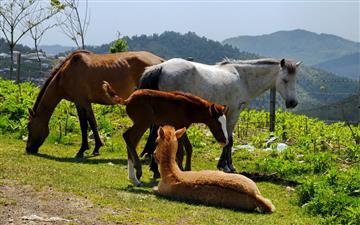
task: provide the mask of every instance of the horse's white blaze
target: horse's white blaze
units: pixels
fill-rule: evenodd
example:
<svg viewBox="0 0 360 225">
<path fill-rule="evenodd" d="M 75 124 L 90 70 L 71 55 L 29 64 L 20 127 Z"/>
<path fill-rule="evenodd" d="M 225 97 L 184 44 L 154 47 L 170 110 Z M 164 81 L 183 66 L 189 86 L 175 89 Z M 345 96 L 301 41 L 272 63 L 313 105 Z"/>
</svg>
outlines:
<svg viewBox="0 0 360 225">
<path fill-rule="evenodd" d="M 128 177 L 131 181 L 133 184 L 138 185 L 141 183 L 137 178 L 135 174 L 135 171 L 133 161 L 130 159 L 128 159 Z"/>
<path fill-rule="evenodd" d="M 224 135 L 226 139 L 226 141 L 225 145 L 227 145 L 229 141 L 228 140 L 228 135 L 226 127 L 226 119 L 225 115 L 223 115 L 219 117 L 218 120 L 220 122 Z"/>
</svg>

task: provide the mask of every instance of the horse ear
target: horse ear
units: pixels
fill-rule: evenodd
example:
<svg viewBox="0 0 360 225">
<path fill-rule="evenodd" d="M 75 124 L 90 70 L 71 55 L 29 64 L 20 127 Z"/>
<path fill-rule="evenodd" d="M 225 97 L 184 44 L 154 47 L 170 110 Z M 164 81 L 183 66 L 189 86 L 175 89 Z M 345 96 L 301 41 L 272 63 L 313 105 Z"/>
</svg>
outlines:
<svg viewBox="0 0 360 225">
<path fill-rule="evenodd" d="M 177 139 L 181 138 L 182 136 L 186 131 L 186 127 L 185 127 L 181 129 L 180 129 L 176 131 L 175 130 L 175 135 Z"/>
<path fill-rule="evenodd" d="M 158 130 L 158 136 L 162 138 L 166 137 L 165 136 L 165 134 L 163 128 L 160 126 Z"/>
<path fill-rule="evenodd" d="M 29 114 L 32 118 L 33 117 L 35 116 L 35 112 L 32 110 L 34 109 L 28 108 Z"/>
<path fill-rule="evenodd" d="M 298 61 L 296 64 L 296 67 L 299 67 L 302 63 L 302 61 Z"/>
<path fill-rule="evenodd" d="M 281 67 L 283 68 L 285 65 L 285 59 L 282 59 L 280 62 Z"/>
<path fill-rule="evenodd" d="M 224 106 L 224 110 L 223 111 L 224 115 L 228 115 L 227 114 L 229 110 L 229 107 L 225 105 Z"/>
<path fill-rule="evenodd" d="M 210 115 L 214 117 L 216 117 L 219 113 L 215 105 L 216 104 L 213 104 L 211 105 L 209 111 L 210 109 Z"/>
</svg>

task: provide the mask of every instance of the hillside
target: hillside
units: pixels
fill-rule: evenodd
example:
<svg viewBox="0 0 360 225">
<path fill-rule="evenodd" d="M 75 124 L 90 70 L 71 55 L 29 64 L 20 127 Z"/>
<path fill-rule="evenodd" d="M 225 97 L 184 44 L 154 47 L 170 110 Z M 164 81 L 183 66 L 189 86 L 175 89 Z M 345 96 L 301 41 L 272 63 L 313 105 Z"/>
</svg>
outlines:
<svg viewBox="0 0 360 225">
<path fill-rule="evenodd" d="M 305 66 L 302 66 L 298 74 L 297 89 L 299 104 L 293 111 L 313 117 L 316 117 L 325 120 L 343 120 L 344 118 L 338 111 L 334 112 L 331 108 L 325 107 L 318 110 L 319 107 L 336 104 L 336 103 L 348 98 L 356 93 L 358 89 L 358 83 L 355 81 L 337 76 L 336 75 L 323 70 Z M 269 92 L 267 92 L 262 96 L 258 97 L 250 106 L 253 108 L 268 110 L 269 104 Z M 357 112 L 356 104 L 348 106 L 346 110 L 347 112 L 345 119 L 349 119 L 353 120 L 354 116 Z M 285 108 L 284 103 L 278 93 L 277 98 L 277 107 Z"/>
<path fill-rule="evenodd" d="M 75 49 L 75 47 L 68 46 L 64 46 L 56 44 L 57 45 L 40 45 L 39 48 L 44 51 L 44 52 L 48 54 L 52 54 L 57 55 L 57 54 L 66 52 Z"/>
<path fill-rule="evenodd" d="M 167 31 L 159 35 L 155 34 L 149 36 L 143 35 L 124 38 L 128 41 L 129 50 L 143 50 L 152 52 L 166 59 L 177 57 L 186 58 L 191 57 L 196 61 L 204 63 L 213 64 L 220 61 L 226 57 L 231 58 L 256 58 L 257 55 L 245 52 L 240 52 L 235 48 L 228 45 L 223 45 L 219 42 L 208 39 L 205 37 L 201 37 L 192 32 L 190 32 L 183 34 L 171 31 Z M 109 52 L 109 47 L 111 43 L 95 47 L 88 46 L 89 50 L 99 53 L 105 53 Z"/>
<path fill-rule="evenodd" d="M 358 95 L 352 95 L 350 96 L 334 103 L 316 107 L 306 109 L 297 111 L 298 113 L 308 115 L 306 116 L 317 118 L 322 118 L 329 121 L 343 121 L 358 122 L 359 120 L 359 111 L 357 106 L 359 105 L 359 99 Z"/>
<path fill-rule="evenodd" d="M 270 34 L 255 36 L 240 36 L 226 39 L 222 42 L 225 44 L 229 44 L 240 49 L 242 51 L 252 52 L 260 55 L 267 56 L 278 57 L 280 58 L 285 57 L 302 60 L 308 65 L 313 65 L 333 59 L 334 59 L 360 51 L 360 44 L 352 41 L 347 40 L 337 36 L 328 34 L 320 34 L 298 29 L 297 30 L 285 31 L 280 31 Z"/>
<path fill-rule="evenodd" d="M 359 79 L 360 73 L 360 52 L 348 55 L 335 59 L 323 62 L 314 66 L 314 67 L 323 69 L 331 72 L 337 74 L 341 75 L 348 78 L 356 80 Z"/>
<path fill-rule="evenodd" d="M 10 52 L 9 47 L 5 39 L 1 38 L 0 39 L 0 53 L 8 53 Z M 15 50 L 24 53 L 34 52 L 35 51 L 31 48 L 30 47 L 19 44 L 17 46 L 16 44 Z"/>
</svg>

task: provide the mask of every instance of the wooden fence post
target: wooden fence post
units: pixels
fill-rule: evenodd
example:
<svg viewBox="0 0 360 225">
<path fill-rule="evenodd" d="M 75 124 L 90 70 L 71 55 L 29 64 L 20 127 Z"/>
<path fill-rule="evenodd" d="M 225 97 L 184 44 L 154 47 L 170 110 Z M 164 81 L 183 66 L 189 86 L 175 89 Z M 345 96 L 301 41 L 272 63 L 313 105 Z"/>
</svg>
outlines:
<svg viewBox="0 0 360 225">
<path fill-rule="evenodd" d="M 276 91 L 275 87 L 274 87 L 270 89 L 270 126 L 269 128 L 270 132 L 274 132 L 275 130 L 275 112 L 276 96 Z"/>
</svg>

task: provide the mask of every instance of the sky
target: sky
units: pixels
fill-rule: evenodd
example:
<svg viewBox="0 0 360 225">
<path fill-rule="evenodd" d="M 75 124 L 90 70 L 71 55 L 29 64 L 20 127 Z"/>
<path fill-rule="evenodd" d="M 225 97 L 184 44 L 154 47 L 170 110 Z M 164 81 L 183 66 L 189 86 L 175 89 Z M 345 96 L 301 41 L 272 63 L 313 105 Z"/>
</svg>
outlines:
<svg viewBox="0 0 360 225">
<path fill-rule="evenodd" d="M 316 0 L 290 1 L 278 0 L 274 1 L 264 0 L 245 1 L 227 0 L 222 1 L 210 0 L 205 1 L 201 0 L 176 0 L 172 1 L 154 0 L 103 0 L 89 0 L 90 22 L 85 44 L 94 45 L 104 44 L 116 39 L 118 33 L 129 36 L 145 34 L 161 33 L 165 31 L 173 31 L 184 33 L 191 31 L 211 39 L 221 41 L 227 38 L 242 35 L 258 35 L 267 34 L 282 30 L 304 29 L 312 32 L 334 34 L 350 40 L 360 42 L 359 33 L 360 22 L 359 13 L 359 1 L 330 1 Z M 41 45 L 49 44 L 74 45 L 70 39 L 58 28 L 54 28 L 45 34 Z M 32 43 L 30 38 L 25 38 L 20 42 L 28 45 Z M 82 0 L 79 6 L 80 10 L 85 9 L 85 4 Z"/>
</svg>

